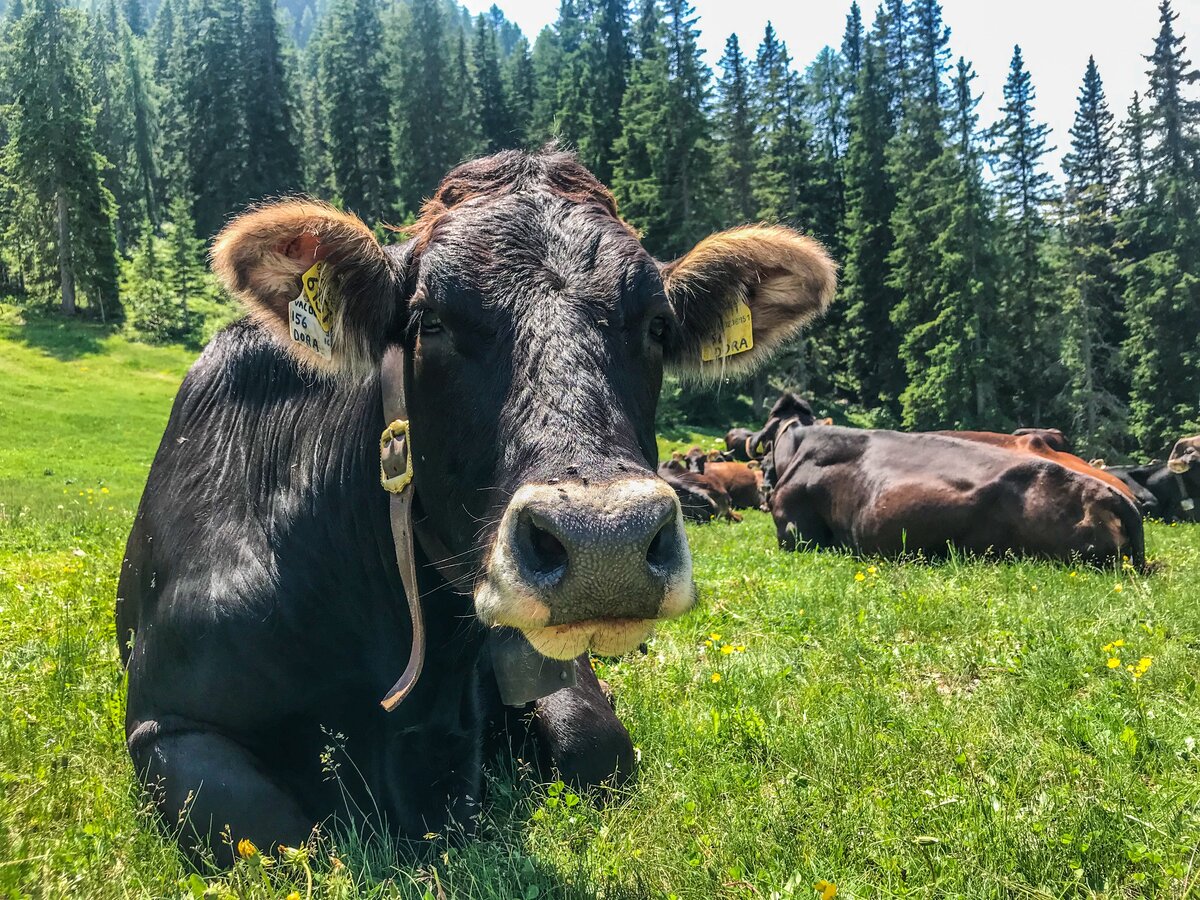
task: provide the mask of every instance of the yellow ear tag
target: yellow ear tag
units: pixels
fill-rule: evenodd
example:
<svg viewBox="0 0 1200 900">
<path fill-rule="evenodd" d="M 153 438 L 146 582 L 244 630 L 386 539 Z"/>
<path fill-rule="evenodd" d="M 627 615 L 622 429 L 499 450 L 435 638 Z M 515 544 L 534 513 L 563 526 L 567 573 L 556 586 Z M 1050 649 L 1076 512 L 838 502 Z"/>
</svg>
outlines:
<svg viewBox="0 0 1200 900">
<path fill-rule="evenodd" d="M 745 302 L 739 300 L 734 308 L 724 316 L 721 331 L 710 336 L 702 346 L 701 357 L 703 362 L 711 362 L 751 350 L 753 346 L 753 334 L 751 310 Z"/>
<path fill-rule="evenodd" d="M 332 293 L 329 289 L 321 290 L 323 263 L 317 261 L 303 276 L 301 293 L 289 305 L 289 327 L 293 341 L 309 348 L 326 360 L 332 360 L 330 329 L 332 318 Z"/>
</svg>

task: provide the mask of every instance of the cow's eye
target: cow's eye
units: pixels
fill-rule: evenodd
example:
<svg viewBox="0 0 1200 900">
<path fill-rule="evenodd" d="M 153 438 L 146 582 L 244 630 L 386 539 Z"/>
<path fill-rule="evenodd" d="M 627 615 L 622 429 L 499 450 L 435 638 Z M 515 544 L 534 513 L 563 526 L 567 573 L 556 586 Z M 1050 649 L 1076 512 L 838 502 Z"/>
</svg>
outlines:
<svg viewBox="0 0 1200 900">
<path fill-rule="evenodd" d="M 661 343 L 665 340 L 668 329 L 668 324 L 665 316 L 656 316 L 649 322 L 648 331 L 651 338 Z"/>
<path fill-rule="evenodd" d="M 435 334 L 443 331 L 443 324 L 438 314 L 432 309 L 426 308 L 421 311 L 420 320 L 420 331 L 424 334 Z"/>
</svg>

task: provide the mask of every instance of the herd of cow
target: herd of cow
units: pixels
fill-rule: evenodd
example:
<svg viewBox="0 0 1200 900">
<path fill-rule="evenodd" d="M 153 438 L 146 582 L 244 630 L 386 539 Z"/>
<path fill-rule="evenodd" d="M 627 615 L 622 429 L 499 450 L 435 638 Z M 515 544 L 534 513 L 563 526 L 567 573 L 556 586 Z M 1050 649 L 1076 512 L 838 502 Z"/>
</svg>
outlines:
<svg viewBox="0 0 1200 900">
<path fill-rule="evenodd" d="M 840 547 L 866 553 L 943 555 L 949 547 L 980 554 L 1012 553 L 1101 564 L 1127 558 L 1136 566 L 1144 565 L 1143 517 L 1173 522 L 1198 520 L 1193 499 L 1200 491 L 1200 436 L 1179 439 L 1166 461 L 1140 466 L 1105 467 L 1102 460 L 1088 462 L 1072 454 L 1069 439 L 1058 429 L 1022 428 L 1011 434 L 965 431 L 912 433 L 833 427 L 829 419 L 817 419 L 809 403 L 787 392 L 778 399 L 760 432 L 735 427 L 725 435 L 726 451 L 675 453 L 660 465 L 659 474 L 675 490 L 686 517 L 692 521 L 741 520 L 738 510 L 760 508 L 773 514 L 781 547 Z"/>
</svg>

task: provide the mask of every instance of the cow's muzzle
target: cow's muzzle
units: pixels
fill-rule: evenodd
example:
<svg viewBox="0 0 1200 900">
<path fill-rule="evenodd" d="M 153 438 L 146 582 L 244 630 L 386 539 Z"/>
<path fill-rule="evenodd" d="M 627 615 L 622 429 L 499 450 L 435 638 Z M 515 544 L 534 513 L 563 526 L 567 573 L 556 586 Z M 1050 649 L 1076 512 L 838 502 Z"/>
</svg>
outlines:
<svg viewBox="0 0 1200 900">
<path fill-rule="evenodd" d="M 519 627 L 537 650 L 550 658 L 569 659 L 589 650 L 608 656 L 630 651 L 648 636 L 656 619 L 678 616 L 694 603 L 691 561 L 679 503 L 672 489 L 659 479 L 647 477 L 596 484 L 565 483 L 524 485 L 512 498 L 500 524 L 484 579 L 475 594 L 476 612 L 485 624 Z"/>
</svg>

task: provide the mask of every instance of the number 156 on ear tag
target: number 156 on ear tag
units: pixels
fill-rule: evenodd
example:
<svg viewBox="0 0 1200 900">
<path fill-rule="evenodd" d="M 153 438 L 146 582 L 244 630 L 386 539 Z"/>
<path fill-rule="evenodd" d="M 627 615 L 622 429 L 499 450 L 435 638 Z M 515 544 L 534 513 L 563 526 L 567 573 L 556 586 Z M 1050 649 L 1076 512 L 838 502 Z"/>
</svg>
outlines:
<svg viewBox="0 0 1200 900">
<path fill-rule="evenodd" d="M 721 331 L 710 336 L 701 347 L 701 357 L 703 362 L 711 362 L 753 349 L 753 332 L 751 312 L 746 302 L 738 301 L 735 307 L 723 317 Z"/>
</svg>

